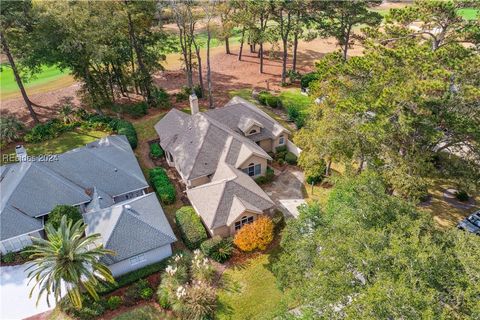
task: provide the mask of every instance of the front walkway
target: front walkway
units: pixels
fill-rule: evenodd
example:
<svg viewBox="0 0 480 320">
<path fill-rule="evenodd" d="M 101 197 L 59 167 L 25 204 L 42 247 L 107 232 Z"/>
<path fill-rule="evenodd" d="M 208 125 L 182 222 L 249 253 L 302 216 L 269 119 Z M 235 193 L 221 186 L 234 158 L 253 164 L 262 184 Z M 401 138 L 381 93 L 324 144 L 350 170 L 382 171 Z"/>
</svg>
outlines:
<svg viewBox="0 0 480 320">
<path fill-rule="evenodd" d="M 10 320 L 23 319 L 45 312 L 54 308 L 55 304 L 54 299 L 51 299 L 51 305 L 49 308 L 44 295 L 39 301 L 38 306 L 36 306 L 36 302 L 38 290 L 34 290 L 31 300 L 29 294 L 34 282 L 27 285 L 28 281 L 27 274 L 25 271 L 29 264 L 21 264 L 23 265 L 9 266 L 4 266 L 0 267 L 0 319 Z"/>
<path fill-rule="evenodd" d="M 275 203 L 280 211 L 287 217 L 298 217 L 298 211 L 297 207 L 305 203 L 304 194 L 304 173 L 296 167 L 292 166 L 288 166 L 281 171 L 275 169 L 275 178 L 272 183 L 264 187 L 265 192 L 268 194 Z"/>
</svg>

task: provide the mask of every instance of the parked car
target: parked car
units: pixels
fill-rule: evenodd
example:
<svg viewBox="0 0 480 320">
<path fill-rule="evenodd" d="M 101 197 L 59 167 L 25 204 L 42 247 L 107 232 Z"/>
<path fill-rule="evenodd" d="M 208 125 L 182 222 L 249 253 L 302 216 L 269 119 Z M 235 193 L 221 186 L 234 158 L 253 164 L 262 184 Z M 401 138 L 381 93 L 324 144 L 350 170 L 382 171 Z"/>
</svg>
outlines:
<svg viewBox="0 0 480 320">
<path fill-rule="evenodd" d="M 478 235 L 480 235 L 480 210 L 473 213 L 469 216 L 464 219 L 460 222 L 459 222 L 457 226 L 459 229 L 468 231 Z"/>
</svg>

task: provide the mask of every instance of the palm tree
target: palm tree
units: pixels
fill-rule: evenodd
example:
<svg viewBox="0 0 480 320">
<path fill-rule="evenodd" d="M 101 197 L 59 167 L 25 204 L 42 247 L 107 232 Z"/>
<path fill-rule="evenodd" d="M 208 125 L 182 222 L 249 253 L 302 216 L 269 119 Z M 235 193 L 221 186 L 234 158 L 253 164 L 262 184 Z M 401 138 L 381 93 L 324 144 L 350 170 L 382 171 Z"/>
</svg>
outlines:
<svg viewBox="0 0 480 320">
<path fill-rule="evenodd" d="M 95 234 L 84 236 L 85 226 L 82 220 L 78 221 L 74 224 L 64 216 L 57 230 L 51 224 L 47 224 L 45 228 L 47 240 L 38 238 L 33 239 L 33 247 L 30 251 L 34 263 L 26 270 L 30 270 L 28 276 L 30 278 L 29 283 L 34 280 L 36 283 L 30 292 L 30 299 L 35 287 L 39 288 L 37 303 L 45 292 L 48 306 L 50 306 L 49 297 L 52 293 L 57 303 L 60 299 L 64 289 L 74 307 L 81 308 L 82 304 L 81 292 L 87 292 L 96 300 L 100 299 L 96 290 L 100 280 L 112 283 L 116 282 L 109 269 L 100 262 L 100 258 L 107 254 L 115 253 L 96 244 L 101 235 Z"/>
</svg>

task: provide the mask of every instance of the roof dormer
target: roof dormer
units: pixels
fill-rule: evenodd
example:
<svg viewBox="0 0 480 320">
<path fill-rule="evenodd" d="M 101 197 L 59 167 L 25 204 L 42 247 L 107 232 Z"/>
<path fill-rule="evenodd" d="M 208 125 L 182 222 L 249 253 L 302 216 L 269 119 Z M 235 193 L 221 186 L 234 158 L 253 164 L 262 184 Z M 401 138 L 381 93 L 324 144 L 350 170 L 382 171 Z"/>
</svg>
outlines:
<svg viewBox="0 0 480 320">
<path fill-rule="evenodd" d="M 238 128 L 242 131 L 245 136 L 248 136 L 260 133 L 263 128 L 263 125 L 259 122 L 251 118 L 243 118 L 240 122 L 238 126 Z"/>
</svg>

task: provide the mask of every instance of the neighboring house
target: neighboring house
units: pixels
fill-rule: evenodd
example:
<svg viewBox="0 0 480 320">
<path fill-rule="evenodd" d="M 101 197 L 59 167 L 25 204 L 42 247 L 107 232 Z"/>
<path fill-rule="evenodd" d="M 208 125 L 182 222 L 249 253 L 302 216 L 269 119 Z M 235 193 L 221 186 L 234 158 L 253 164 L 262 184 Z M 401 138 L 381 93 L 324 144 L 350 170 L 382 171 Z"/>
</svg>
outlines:
<svg viewBox="0 0 480 320">
<path fill-rule="evenodd" d="M 171 244 L 177 240 L 154 193 L 150 193 L 136 198 L 124 201 L 107 208 L 96 211 L 92 210 L 83 214 L 84 220 L 87 226 L 86 235 L 100 233 L 104 248 L 114 251 L 117 255 L 104 257 L 103 261 L 109 268 L 114 276 L 120 275 L 159 261 L 171 256 L 172 252 Z"/>
<path fill-rule="evenodd" d="M 195 96 L 190 96 L 192 115 L 173 109 L 155 125 L 160 141 L 160 145 L 165 151 L 167 161 L 169 165 L 176 168 L 187 188 L 187 194 L 196 211 L 201 217 L 211 235 L 229 236 L 233 234 L 246 223 L 253 222 L 258 215 L 270 212 L 274 206 L 273 202 L 252 179 L 265 175 L 268 162 L 271 158 L 267 152 L 275 152 L 277 147 L 288 145 L 290 132 L 265 113 L 244 99 L 235 97 L 222 108 L 202 112 L 198 112 L 198 102 Z"/>
<path fill-rule="evenodd" d="M 0 212 L 0 252 L 5 253 L 11 251 L 18 251 L 32 243 L 31 237 L 44 237 L 44 224 L 48 219 L 48 214 L 56 205 L 63 204 L 75 206 L 83 213 L 93 211 L 97 212 L 128 200 L 140 197 L 146 194 L 148 186 L 134 154 L 125 136 L 110 136 L 88 144 L 84 147 L 78 148 L 48 159 L 37 158 L 33 161 L 26 157 L 23 147 L 16 148 L 20 162 L 6 165 L 0 167 L 0 189 L 1 193 Z M 160 204 L 156 214 L 163 216 Z M 138 254 L 142 253 L 143 248 L 138 247 Z"/>
</svg>

